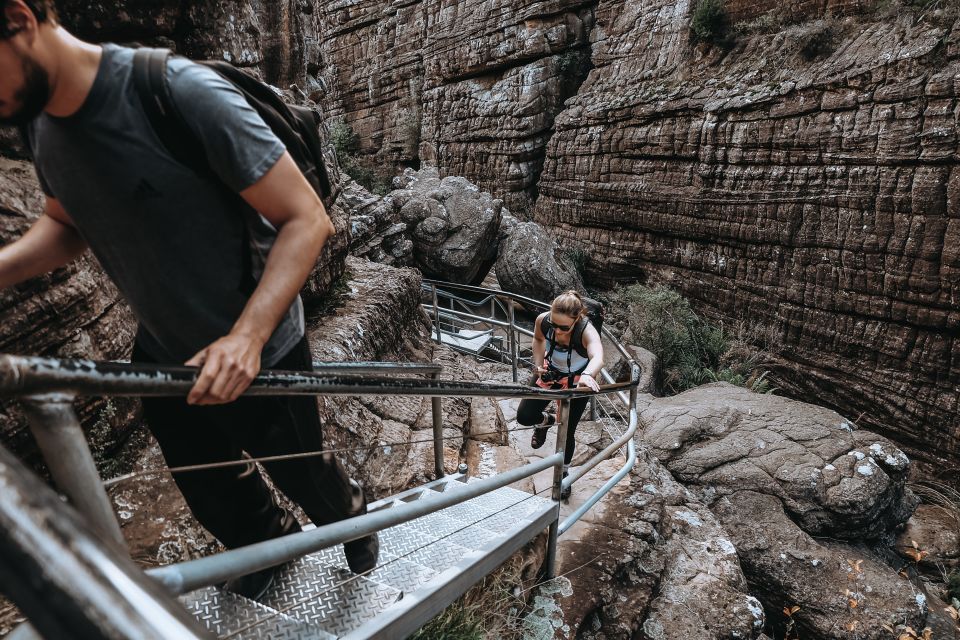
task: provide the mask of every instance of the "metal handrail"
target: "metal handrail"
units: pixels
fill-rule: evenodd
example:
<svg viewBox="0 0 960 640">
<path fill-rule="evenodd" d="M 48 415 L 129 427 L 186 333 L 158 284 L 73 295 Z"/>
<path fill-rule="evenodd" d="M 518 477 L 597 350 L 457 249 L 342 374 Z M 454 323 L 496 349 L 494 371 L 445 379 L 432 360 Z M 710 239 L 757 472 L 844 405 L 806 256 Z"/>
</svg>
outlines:
<svg viewBox="0 0 960 640">
<path fill-rule="evenodd" d="M 563 480 L 563 488 L 568 488 L 576 481 L 581 478 L 601 462 L 605 460 L 614 452 L 618 450 L 625 444 L 632 443 L 633 439 L 638 427 L 638 421 L 635 406 L 630 411 L 630 420 L 628 428 L 619 438 L 578 467 L 576 471 L 570 472 L 567 478 Z M 630 391 L 635 401 L 635 388 Z"/>
<path fill-rule="evenodd" d="M 466 501 L 528 477 L 562 462 L 562 451 L 541 460 L 464 486 L 456 491 L 440 493 L 429 500 L 413 501 L 301 532 L 193 560 L 148 570 L 147 573 L 157 579 L 176 595 L 289 561 L 335 545 L 350 541 Z"/>
<path fill-rule="evenodd" d="M 600 377 L 607 382 L 606 388 L 617 387 L 627 389 L 628 393 L 617 391 L 614 395 L 629 409 L 629 424 L 625 432 L 612 443 L 593 456 L 564 479 L 554 478 L 558 486 L 565 490 L 626 444 L 627 448 L 627 460 L 618 472 L 555 529 L 551 528 L 550 546 L 547 551 L 551 558 L 555 555 L 556 536 L 566 531 L 619 482 L 633 467 L 637 458 L 635 445 L 633 439 L 639 424 L 636 406 L 637 388 L 640 376 L 640 367 L 626 349 L 607 328 L 602 328 L 602 332 L 631 366 L 631 378 L 629 383 L 616 383 L 606 369 L 601 369 Z M 442 312 L 477 322 L 484 322 L 497 327 L 506 327 L 511 344 L 510 351 L 515 381 L 519 357 L 516 348 L 516 333 L 533 338 L 535 333 L 517 325 L 513 315 L 513 302 L 519 302 L 531 308 L 550 309 L 547 303 L 516 294 L 501 291 L 494 293 L 487 289 L 473 286 L 426 280 L 423 286 L 432 289 L 434 317 L 438 328 L 437 339 L 440 340 L 439 323 L 438 287 L 495 295 L 506 298 L 511 301 L 509 322 L 504 322 L 494 317 L 487 318 L 445 307 Z M 552 560 L 548 560 L 548 576 L 553 577 Z M 462 299 L 444 291 L 444 295 L 457 300 Z"/>
<path fill-rule="evenodd" d="M 140 396 L 157 396 L 186 395 L 195 383 L 198 369 L 193 367 L 171 366 L 152 366 L 83 360 L 35 357 L 0 354 L 0 394 L 15 396 L 35 396 L 55 393 L 85 395 Z M 581 389 L 547 390 L 515 383 L 498 383 L 429 379 L 397 378 L 303 372 L 263 371 L 254 380 L 244 395 L 254 396 L 285 395 L 396 395 L 492 397 L 570 399 L 593 395 L 592 391 Z M 634 380 L 602 386 L 601 393 L 612 393 L 639 383 L 639 372 Z"/>
<path fill-rule="evenodd" d="M 16 596 L 16 603 L 38 631 L 48 638 L 135 638 L 147 640 L 199 640 L 211 637 L 182 606 L 171 598 L 115 545 L 104 542 L 100 532 L 91 528 L 89 521 L 63 501 L 53 490 L 4 447 L 0 445 L 0 484 L 3 488 L 0 504 L 0 547 L 5 551 L 0 571 L 11 590 L 7 596 Z M 22 626 L 11 637 L 36 638 L 30 627 Z"/>
</svg>

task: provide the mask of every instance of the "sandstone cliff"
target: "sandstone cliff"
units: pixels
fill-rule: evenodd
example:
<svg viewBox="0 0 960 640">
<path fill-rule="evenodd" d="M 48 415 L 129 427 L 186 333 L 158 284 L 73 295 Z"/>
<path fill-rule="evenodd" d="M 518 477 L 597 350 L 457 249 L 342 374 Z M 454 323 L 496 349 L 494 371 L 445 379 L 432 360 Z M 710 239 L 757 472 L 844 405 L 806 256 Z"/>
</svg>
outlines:
<svg viewBox="0 0 960 640">
<path fill-rule="evenodd" d="M 956 460 L 960 447 L 955 428 L 960 372 L 958 365 L 958 198 L 957 79 L 960 68 L 960 27 L 912 13 L 882 20 L 873 14 L 855 13 L 845 20 L 788 26 L 774 33 L 744 36 L 730 52 L 689 43 L 690 6 L 686 1 L 652 0 L 638 3 L 600 2 L 593 54 L 594 70 L 557 120 L 540 184 L 535 219 L 552 227 L 562 241 L 588 250 L 588 280 L 607 283 L 635 279 L 670 283 L 718 318 L 755 320 L 776 328 L 786 347 L 775 367 L 777 387 L 817 403 L 836 407 L 856 421 L 894 437 L 921 461 Z M 808 19 L 822 15 L 812 3 Z"/>
<path fill-rule="evenodd" d="M 445 175 L 463 175 L 503 199 L 513 212 L 528 212 L 558 235 L 562 246 L 586 252 L 588 281 L 603 285 L 636 280 L 670 283 L 716 319 L 755 321 L 773 328 L 786 347 L 772 367 L 776 386 L 784 392 L 836 408 L 862 424 L 894 437 L 922 462 L 956 461 L 960 448 L 955 431 L 960 371 L 957 366 L 958 198 L 957 80 L 960 30 L 945 11 L 880 12 L 874 2 L 856 0 L 779 3 L 770 0 L 728 1 L 728 22 L 744 28 L 731 48 L 692 44 L 689 26 L 696 3 L 685 0 L 570 2 L 432 1 L 335 3 L 327 6 L 320 40 L 330 87 L 328 109 L 360 132 L 364 151 L 382 162 L 431 162 Z M 413 135 L 419 135 L 418 158 L 411 153 Z"/>
</svg>

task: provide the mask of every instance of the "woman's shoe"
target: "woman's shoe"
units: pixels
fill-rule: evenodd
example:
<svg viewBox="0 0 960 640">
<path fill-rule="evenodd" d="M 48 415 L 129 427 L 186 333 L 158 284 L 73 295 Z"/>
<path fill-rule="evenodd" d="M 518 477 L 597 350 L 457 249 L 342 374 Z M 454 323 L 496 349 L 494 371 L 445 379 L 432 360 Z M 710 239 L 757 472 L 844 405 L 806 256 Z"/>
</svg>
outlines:
<svg viewBox="0 0 960 640">
<path fill-rule="evenodd" d="M 532 432 L 531 441 L 531 447 L 534 449 L 539 449 L 545 442 L 550 425 L 551 427 L 555 422 L 555 417 L 549 414 L 545 414 L 545 426 L 536 427 Z"/>
<path fill-rule="evenodd" d="M 571 495 L 572 491 L 572 485 L 561 489 L 560 497 L 562 501 L 568 501 Z M 562 479 L 566 479 L 568 476 L 568 472 L 564 471 L 562 475 Z"/>
</svg>

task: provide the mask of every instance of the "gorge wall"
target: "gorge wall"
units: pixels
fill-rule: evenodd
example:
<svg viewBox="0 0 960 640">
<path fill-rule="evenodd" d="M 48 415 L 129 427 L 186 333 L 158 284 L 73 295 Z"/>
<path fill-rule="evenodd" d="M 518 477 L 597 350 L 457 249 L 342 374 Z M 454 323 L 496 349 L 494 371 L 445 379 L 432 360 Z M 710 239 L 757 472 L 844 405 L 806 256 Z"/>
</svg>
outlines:
<svg viewBox="0 0 960 640">
<path fill-rule="evenodd" d="M 414 1 L 333 3 L 321 11 L 325 28 L 320 37 L 330 112 L 360 133 L 362 151 L 382 164 L 434 163 L 443 175 L 462 175 L 502 198 L 510 209 L 550 227 L 564 248 L 586 253 L 587 282 L 604 286 L 636 281 L 671 284 L 717 321 L 761 324 L 783 345 L 770 370 L 781 392 L 838 409 L 853 420 L 896 439 L 920 462 L 955 465 L 960 458 L 956 418 L 960 385 L 958 288 L 960 223 L 957 121 L 960 74 L 960 30 L 952 3 L 922 11 L 870 0 L 727 0 L 727 21 L 740 31 L 728 47 L 692 43 L 689 28 L 696 3 L 690 0 L 570 2 Z"/>
<path fill-rule="evenodd" d="M 282 0 L 208 0 L 200 3 L 62 0 L 64 22 L 86 38 L 167 44 L 190 56 L 221 58 L 258 70 L 266 80 L 285 88 L 292 84 L 323 104 L 329 119 L 347 124 L 359 135 L 359 156 L 385 169 L 430 162 L 444 175 L 461 175 L 503 199 L 509 210 L 550 227 L 564 248 L 587 253 L 587 282 L 607 286 L 630 281 L 671 284 L 717 320 L 761 323 L 777 334 L 784 347 L 771 368 L 781 391 L 835 408 L 850 418 L 895 439 L 921 462 L 960 461 L 956 417 L 960 382 L 957 293 L 960 262 L 960 177 L 957 134 L 960 31 L 952 3 L 897 12 L 897 0 L 727 0 L 728 23 L 745 26 L 728 48 L 692 43 L 689 28 L 695 0 Z"/>
<path fill-rule="evenodd" d="M 716 319 L 753 321 L 775 329 L 784 347 L 774 369 L 779 389 L 840 410 L 852 420 L 894 437 L 922 462 L 958 461 L 957 419 L 960 360 L 958 294 L 960 221 L 957 123 L 960 70 L 960 26 L 907 14 L 881 19 L 873 14 L 788 26 L 773 33 L 744 36 L 732 50 L 690 46 L 688 32 L 689 8 L 686 2 L 651 1 L 639 3 L 600 3 L 591 75 L 557 119 L 540 184 L 534 219 L 552 227 L 564 244 L 580 247 L 590 255 L 587 280 L 609 284 L 632 280 L 671 284 Z"/>
</svg>

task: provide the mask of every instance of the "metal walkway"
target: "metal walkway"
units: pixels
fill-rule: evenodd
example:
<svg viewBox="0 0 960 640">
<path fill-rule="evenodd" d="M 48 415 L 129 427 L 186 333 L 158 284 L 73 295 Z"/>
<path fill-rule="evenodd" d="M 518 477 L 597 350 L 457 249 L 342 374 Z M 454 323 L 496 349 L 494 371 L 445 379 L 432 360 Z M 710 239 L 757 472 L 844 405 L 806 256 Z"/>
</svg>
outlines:
<svg viewBox="0 0 960 640">
<path fill-rule="evenodd" d="M 0 396 L 18 397 L 52 476 L 70 505 L 0 445 L 0 585 L 31 621 L 12 632 L 10 640 L 50 637 L 200 640 L 204 638 L 345 638 L 406 638 L 544 531 L 547 536 L 544 577 L 554 577 L 557 539 L 627 474 L 637 459 L 633 439 L 638 423 L 635 401 L 640 369 L 621 344 L 606 333 L 630 367 L 630 381 L 615 382 L 604 369 L 604 384 L 597 395 L 580 389 L 548 391 L 518 383 L 519 371 L 528 367 L 530 331 L 516 317 L 547 307 L 544 303 L 508 293 L 433 281 L 426 284 L 437 343 L 452 334 L 485 336 L 484 356 L 511 365 L 513 383 L 440 380 L 441 366 L 434 363 L 318 363 L 313 373 L 263 371 L 249 388 L 247 395 L 425 396 L 432 398 L 435 481 L 368 505 L 367 514 L 252 545 L 145 571 L 130 561 L 113 508 L 99 477 L 72 403 L 78 395 L 125 396 L 185 395 L 194 384 L 196 369 L 0 355 Z M 530 398 L 556 400 L 560 405 L 554 453 L 483 479 L 444 475 L 442 397 Z M 561 476 L 570 400 L 586 396 L 596 400 L 594 408 L 623 428 L 604 449 Z M 601 463 L 625 449 L 626 463 L 561 523 L 560 494 Z M 257 603 L 213 586 L 240 575 L 280 565 L 278 580 Z M 348 571 L 341 544 L 375 532 L 381 537 L 379 566 L 362 576 Z M 510 487 L 549 469 L 554 477 L 547 493 L 534 495 Z M 106 484 L 139 479 L 155 469 L 108 480 Z M 358 451 L 415 443 L 381 443 L 357 447 Z M 249 464 L 243 460 L 194 467 Z M 318 450 L 279 457 L 322 455 Z"/>
<path fill-rule="evenodd" d="M 181 597 L 181 601 L 211 632 L 221 638 L 262 639 L 402 638 L 416 630 L 447 603 L 465 592 L 477 578 L 496 568 L 556 518 L 557 505 L 553 501 L 510 488 L 502 488 L 465 502 L 380 532 L 381 554 L 379 567 L 362 577 L 349 572 L 341 547 L 330 548 L 289 563 L 262 599 L 257 603 L 211 586 Z M 451 476 L 371 504 L 371 510 L 387 509 L 397 504 L 430 500 L 439 493 L 459 490 L 466 480 L 465 476 Z"/>
</svg>

